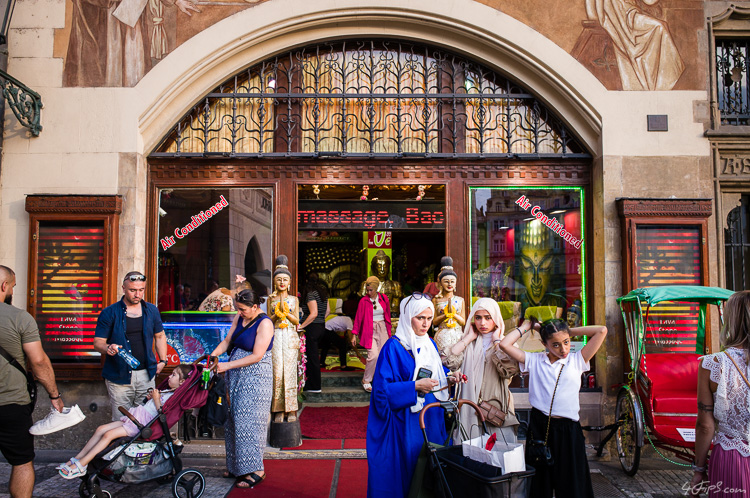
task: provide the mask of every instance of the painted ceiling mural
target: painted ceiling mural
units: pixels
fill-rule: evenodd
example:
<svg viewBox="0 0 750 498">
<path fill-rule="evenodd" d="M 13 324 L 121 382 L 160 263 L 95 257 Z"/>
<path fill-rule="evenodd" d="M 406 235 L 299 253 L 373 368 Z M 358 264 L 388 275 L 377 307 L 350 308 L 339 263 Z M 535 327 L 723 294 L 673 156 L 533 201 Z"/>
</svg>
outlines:
<svg viewBox="0 0 750 498">
<path fill-rule="evenodd" d="M 698 51 L 698 31 L 704 29 L 702 0 L 477 0 L 509 15 L 530 26 L 563 48 L 590 71 L 610 90 L 683 90 L 702 89 L 705 85 L 705 65 Z M 58 30 L 55 39 L 55 56 L 64 59 L 64 85 L 86 87 L 109 86 L 134 86 L 149 70 L 178 46 L 201 31 L 231 15 L 269 0 L 67 0 L 65 28 Z"/>
</svg>

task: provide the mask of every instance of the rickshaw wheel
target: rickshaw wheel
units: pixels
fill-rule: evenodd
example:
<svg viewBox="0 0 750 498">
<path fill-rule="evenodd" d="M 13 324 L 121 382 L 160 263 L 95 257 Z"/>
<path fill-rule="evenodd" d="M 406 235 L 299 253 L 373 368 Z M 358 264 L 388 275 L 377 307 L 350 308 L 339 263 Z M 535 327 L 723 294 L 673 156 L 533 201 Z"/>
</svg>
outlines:
<svg viewBox="0 0 750 498">
<path fill-rule="evenodd" d="M 616 445 L 620 462 L 624 472 L 629 476 L 634 476 L 637 472 L 639 465 L 641 449 L 638 443 L 638 432 L 636 411 L 638 408 L 630 391 L 622 390 L 618 396 L 615 415 L 617 420 L 622 422 L 617 431 L 616 438 Z"/>
<path fill-rule="evenodd" d="M 172 485 L 172 493 L 175 498 L 199 498 L 204 492 L 206 488 L 206 484 L 204 476 L 197 470 L 193 469 L 185 469 L 174 477 Z"/>
</svg>

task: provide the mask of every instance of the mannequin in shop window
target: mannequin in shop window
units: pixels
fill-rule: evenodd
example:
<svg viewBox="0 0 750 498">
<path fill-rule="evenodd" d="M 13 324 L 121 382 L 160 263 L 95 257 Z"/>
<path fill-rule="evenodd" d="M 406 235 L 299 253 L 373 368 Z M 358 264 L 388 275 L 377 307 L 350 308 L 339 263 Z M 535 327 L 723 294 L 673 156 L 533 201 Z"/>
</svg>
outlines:
<svg viewBox="0 0 750 498">
<path fill-rule="evenodd" d="M 435 331 L 434 339 L 441 355 L 441 359 L 445 361 L 447 356 L 444 352 L 449 350 L 455 344 L 462 339 L 466 312 L 464 299 L 455 295 L 457 276 L 453 268 L 453 261 L 451 257 L 446 256 L 441 259 L 441 270 L 438 276 L 438 284 L 440 289 L 436 296 L 432 299 L 436 312 L 433 324 Z"/>
<path fill-rule="evenodd" d="M 273 395 L 271 408 L 274 422 L 283 422 L 285 417 L 288 422 L 296 421 L 298 405 L 298 360 L 300 345 L 300 341 L 297 329 L 299 322 L 299 303 L 297 298 L 289 295 L 289 289 L 291 282 L 291 274 L 288 268 L 288 258 L 284 255 L 279 255 L 276 259 L 276 264 L 273 276 L 274 291 L 268 298 L 268 313 L 274 324 L 274 342 L 272 350 L 273 380 Z"/>
<path fill-rule="evenodd" d="M 383 250 L 379 250 L 372 259 L 371 264 L 371 271 L 373 275 L 377 277 L 380 282 L 377 292 L 384 294 L 388 297 L 390 304 L 391 317 L 397 317 L 398 315 L 400 301 L 403 296 L 402 288 L 399 282 L 389 279 L 391 264 L 391 259 Z M 366 289 L 366 282 L 363 282 L 360 291 L 360 296 L 365 296 L 367 292 Z"/>
</svg>

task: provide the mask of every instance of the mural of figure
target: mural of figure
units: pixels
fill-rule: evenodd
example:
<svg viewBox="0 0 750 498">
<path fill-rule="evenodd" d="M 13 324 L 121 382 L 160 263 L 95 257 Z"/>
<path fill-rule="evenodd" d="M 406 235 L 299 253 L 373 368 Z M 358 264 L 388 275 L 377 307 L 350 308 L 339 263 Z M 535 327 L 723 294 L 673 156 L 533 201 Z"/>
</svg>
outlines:
<svg viewBox="0 0 750 498">
<path fill-rule="evenodd" d="M 433 299 L 436 313 L 433 322 L 435 329 L 435 341 L 444 363 L 449 355 L 448 351 L 463 337 L 466 312 L 464 299 L 454 294 L 457 282 L 457 276 L 453 268 L 453 261 L 451 257 L 446 256 L 441 259 L 441 270 L 438 276 L 438 283 L 441 289 Z M 460 363 L 463 359 L 463 351 L 459 357 L 453 360 Z"/>
<path fill-rule="evenodd" d="M 651 8 L 660 0 L 586 0 L 586 10 L 589 18 L 597 21 L 610 37 L 615 48 L 617 62 L 623 90 L 669 90 L 673 88 L 684 71 L 685 66 L 672 38 L 666 23 L 650 14 Z"/>
<path fill-rule="evenodd" d="M 268 313 L 274 324 L 274 341 L 272 349 L 273 379 L 273 393 L 271 410 L 274 415 L 274 422 L 283 422 L 285 413 L 289 423 L 297 420 L 296 412 L 298 408 L 298 360 L 300 345 L 300 341 L 297 329 L 299 322 L 299 304 L 297 298 L 289 295 L 289 288 L 291 281 L 291 273 L 288 268 L 288 258 L 284 255 L 279 255 L 276 260 L 276 265 L 273 275 L 274 292 L 268 298 Z"/>
<path fill-rule="evenodd" d="M 192 0 L 95 0 L 73 0 L 72 24 L 64 70 L 64 86 L 118 86 L 133 87 L 151 68 L 151 58 L 160 59 L 169 51 L 166 45 L 167 36 L 163 26 L 164 16 L 163 5 L 173 5 L 186 15 L 191 16 L 191 11 L 201 11 Z M 149 34 L 149 26 L 153 27 Z"/>
</svg>

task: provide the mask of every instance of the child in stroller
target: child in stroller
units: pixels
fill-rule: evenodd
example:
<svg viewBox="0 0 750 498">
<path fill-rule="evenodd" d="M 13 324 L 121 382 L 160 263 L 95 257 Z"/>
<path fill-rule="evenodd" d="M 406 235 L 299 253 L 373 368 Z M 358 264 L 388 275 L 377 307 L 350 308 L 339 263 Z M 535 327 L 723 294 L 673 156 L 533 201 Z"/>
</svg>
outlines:
<svg viewBox="0 0 750 498">
<path fill-rule="evenodd" d="M 86 475 L 88 465 L 96 456 L 110 445 L 116 439 L 126 437 L 132 438 L 140 432 L 139 428 L 127 417 L 123 416 L 120 420 L 99 426 L 95 431 L 92 437 L 77 455 L 58 467 L 60 475 L 66 479 L 78 478 Z M 157 417 L 160 408 L 174 393 L 177 388 L 191 375 L 193 369 L 191 365 L 182 364 L 175 367 L 168 379 L 168 390 L 153 389 L 148 396 L 148 401 L 144 404 L 133 408 L 129 411 L 141 425 L 146 425 Z"/>
</svg>

